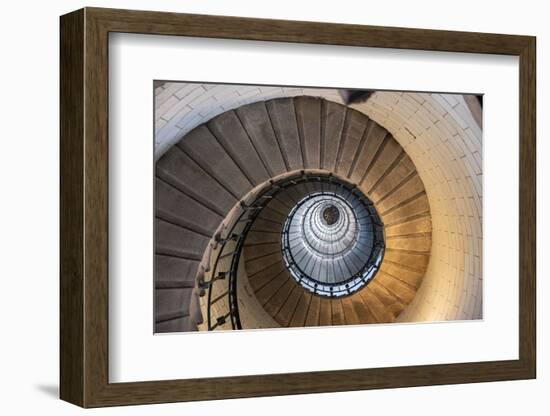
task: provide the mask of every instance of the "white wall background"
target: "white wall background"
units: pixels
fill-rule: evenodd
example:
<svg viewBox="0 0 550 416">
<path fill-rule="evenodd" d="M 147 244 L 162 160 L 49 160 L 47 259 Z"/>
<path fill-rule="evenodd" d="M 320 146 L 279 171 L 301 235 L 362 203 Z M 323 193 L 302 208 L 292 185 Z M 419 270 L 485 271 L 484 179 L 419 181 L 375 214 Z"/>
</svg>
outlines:
<svg viewBox="0 0 550 416">
<path fill-rule="evenodd" d="M 406 151 L 413 161 L 425 187 L 430 204 L 432 226 L 432 256 L 422 284 L 412 302 L 399 317 L 397 321 L 431 321 L 461 319 L 480 319 L 482 315 L 482 272 L 481 249 L 483 245 L 482 226 L 482 130 L 473 117 L 462 94 L 406 93 L 395 91 L 376 91 L 367 102 L 353 104 L 352 107 L 367 115 L 387 129 Z M 343 100 L 337 89 L 282 87 L 246 85 L 224 85 L 176 82 L 168 82 L 155 89 L 155 159 L 157 160 L 192 129 L 221 113 L 249 103 L 287 96 L 312 95 L 343 104 Z"/>
<path fill-rule="evenodd" d="M 541 414 L 550 407 L 546 396 L 550 385 L 550 364 L 546 357 L 548 330 L 542 331 L 549 313 L 542 300 L 550 298 L 549 287 L 543 280 L 543 235 L 550 231 L 540 214 L 549 206 L 542 193 L 548 170 L 541 166 L 550 158 L 549 147 L 543 140 L 544 102 L 550 100 L 550 89 L 545 74 L 549 69 L 544 66 L 550 52 L 550 34 L 543 2 L 527 0 L 508 4 L 495 1 L 482 2 L 466 0 L 444 7 L 437 1 L 396 1 L 389 3 L 365 3 L 348 0 L 309 3 L 284 0 L 274 2 L 195 0 L 191 1 L 161 0 L 81 1 L 53 0 L 49 2 L 4 2 L 0 14 L 2 51 L 1 78 L 2 149 L 0 156 L 2 203 L 0 207 L 0 274 L 4 282 L 0 296 L 0 310 L 2 337 L 0 360 L 2 397 L 0 408 L 4 414 L 25 414 L 34 411 L 55 415 L 78 414 L 81 410 L 56 399 L 58 386 L 58 145 L 58 16 L 84 5 L 303 20 L 525 34 L 537 35 L 538 39 L 538 130 L 539 192 L 538 305 L 539 351 L 538 380 L 346 393 L 222 401 L 205 403 L 174 404 L 88 411 L 87 414 L 194 414 L 278 414 L 314 411 L 320 415 L 346 411 L 356 411 L 431 415 L 492 414 Z"/>
</svg>

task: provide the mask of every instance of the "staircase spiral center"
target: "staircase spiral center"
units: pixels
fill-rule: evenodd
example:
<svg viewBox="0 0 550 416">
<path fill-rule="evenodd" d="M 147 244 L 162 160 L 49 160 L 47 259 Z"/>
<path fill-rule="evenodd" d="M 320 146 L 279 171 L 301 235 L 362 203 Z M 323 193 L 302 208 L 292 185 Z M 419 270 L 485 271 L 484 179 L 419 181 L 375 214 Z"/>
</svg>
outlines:
<svg viewBox="0 0 550 416">
<path fill-rule="evenodd" d="M 371 201 L 358 189 L 343 183 L 335 183 L 334 178 L 325 182 L 317 177 L 316 187 L 321 188 L 305 194 L 298 200 L 290 211 L 283 227 L 282 240 L 282 252 L 286 267 L 296 282 L 309 291 L 321 296 L 332 297 L 349 295 L 367 284 L 376 274 L 382 260 L 385 247 L 383 225 Z"/>
<path fill-rule="evenodd" d="M 337 207 L 331 204 L 324 208 L 322 215 L 324 220 L 327 225 L 334 225 L 338 220 L 340 216 L 340 213 Z"/>
</svg>

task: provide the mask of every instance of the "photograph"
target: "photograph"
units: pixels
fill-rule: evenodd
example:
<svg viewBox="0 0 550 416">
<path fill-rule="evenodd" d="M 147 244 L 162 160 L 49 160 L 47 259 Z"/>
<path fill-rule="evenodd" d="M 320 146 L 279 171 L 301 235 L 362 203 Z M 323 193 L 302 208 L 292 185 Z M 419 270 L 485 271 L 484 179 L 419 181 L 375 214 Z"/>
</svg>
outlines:
<svg viewBox="0 0 550 416">
<path fill-rule="evenodd" d="M 331 4 L 330 10 L 289 1 L 288 7 L 241 0 L 217 7 L 145 4 L 129 9 L 95 6 L 79 8 L 63 0 L 64 8 L 39 9 L 29 27 L 38 28 L 12 44 L 19 70 L 4 77 L 16 94 L 6 102 L 16 117 L 8 123 L 7 179 L 17 194 L 4 206 L 25 216 L 4 215 L 16 236 L 8 240 L 20 255 L 6 257 L 14 265 L 7 282 L 33 282 L 34 290 L 8 290 L 7 311 L 28 314 L 29 324 L 11 317 L 18 341 L 11 344 L 37 363 L 25 366 L 9 352 L 8 374 L 33 382 L 36 396 L 26 388 L 9 396 L 15 407 L 24 403 L 59 414 L 77 414 L 81 408 L 113 407 L 105 412 L 143 413 L 144 405 L 209 414 L 234 410 L 243 414 L 292 414 L 304 408 L 331 414 L 351 407 L 386 412 L 391 401 L 393 413 L 468 413 L 474 404 L 478 413 L 535 414 L 549 383 L 540 383 L 540 272 L 542 224 L 540 161 L 549 155 L 537 146 L 537 105 L 541 97 L 541 48 L 549 27 L 538 7 L 500 8 L 497 20 L 494 5 L 446 9 L 408 4 Z M 45 99 L 49 92 L 59 105 L 41 105 L 35 124 L 45 133 L 22 138 L 22 126 L 29 126 L 30 98 Z M 58 244 L 44 244 L 42 227 L 57 227 Z M 46 349 L 37 355 L 20 346 L 35 345 L 38 338 Z M 19 293 L 31 296 L 30 308 L 20 309 Z M 19 79 L 33 79 L 32 95 L 22 89 Z M 36 282 L 16 277 L 31 266 Z M 21 249 L 31 241 L 42 249 L 33 254 Z M 55 272 L 55 281 L 43 278 L 48 263 Z M 50 186 L 42 164 L 50 162 Z M 56 219 L 48 218 L 46 194 Z M 45 139 L 58 135 L 58 147 Z"/>
<path fill-rule="evenodd" d="M 449 92 L 369 90 L 352 88 L 236 84 L 154 80 L 154 158 L 154 270 L 154 333 L 264 329 L 483 320 L 483 94 Z"/>
</svg>

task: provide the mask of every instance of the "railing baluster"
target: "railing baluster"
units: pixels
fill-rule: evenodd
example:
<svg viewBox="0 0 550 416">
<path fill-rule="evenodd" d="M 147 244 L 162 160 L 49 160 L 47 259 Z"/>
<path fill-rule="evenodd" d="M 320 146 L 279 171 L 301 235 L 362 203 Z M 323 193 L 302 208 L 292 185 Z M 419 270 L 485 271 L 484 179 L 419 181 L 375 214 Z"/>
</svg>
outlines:
<svg viewBox="0 0 550 416">
<path fill-rule="evenodd" d="M 302 170 L 296 175 L 289 176 L 279 181 L 270 180 L 269 185 L 250 195 L 247 199 L 253 202 L 248 203 L 243 199 L 239 203 L 242 212 L 233 219 L 226 222 L 214 236 L 209 260 L 204 272 L 203 280 L 199 285 L 203 290 L 208 288 L 208 330 L 213 330 L 226 323 L 229 317 L 233 329 L 240 329 L 240 321 L 236 289 L 237 285 L 238 261 L 243 248 L 245 238 L 253 223 L 263 208 L 279 193 L 298 184 L 314 180 L 321 183 L 321 193 L 335 197 L 345 192 L 356 202 L 352 206 L 353 211 L 362 204 L 368 215 L 359 216 L 355 221 L 362 221 L 369 216 L 372 222 L 376 243 L 369 256 L 369 263 L 374 256 L 378 257 L 384 249 L 382 224 L 371 201 L 360 192 L 355 184 L 348 184 L 342 181 L 331 173 L 310 173 Z M 228 299 L 229 312 L 225 315 L 219 316 L 213 323 L 211 306 L 224 298 Z M 311 286 L 311 291 L 324 290 L 331 297 L 340 295 L 335 289 L 338 285 L 324 285 L 321 289 L 315 284 Z M 292 273 L 298 275 L 297 281 L 304 283 L 304 276 L 299 276 L 300 270 L 295 261 L 287 262 L 285 258 L 285 263 Z M 285 225 L 282 239 L 284 252 L 289 254 L 289 226 Z M 229 257 L 233 258 L 229 270 L 220 271 L 220 261 Z M 358 272 L 354 279 L 364 278 L 370 274 L 372 267 L 366 271 L 362 269 L 362 274 Z M 360 283 L 353 280 L 345 290 L 349 292 Z M 299 202 L 291 210 L 289 217 L 295 214 Z M 207 274 L 211 276 L 210 280 L 205 279 Z M 381 260 L 373 266 L 379 267 Z M 339 188 L 339 192 L 334 189 L 335 185 Z M 325 183 L 331 186 L 324 187 Z"/>
</svg>

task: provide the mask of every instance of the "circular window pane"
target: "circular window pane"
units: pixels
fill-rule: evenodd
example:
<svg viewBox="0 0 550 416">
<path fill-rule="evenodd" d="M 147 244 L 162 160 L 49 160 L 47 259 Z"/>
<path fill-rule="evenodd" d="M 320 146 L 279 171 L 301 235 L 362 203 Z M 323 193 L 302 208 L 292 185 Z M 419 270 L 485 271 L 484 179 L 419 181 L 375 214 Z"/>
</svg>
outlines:
<svg viewBox="0 0 550 416">
<path fill-rule="evenodd" d="M 318 295 L 332 297 L 349 295 L 364 286 L 374 277 L 382 260 L 384 249 L 384 236 L 381 221 L 372 204 L 367 197 L 357 191 L 341 187 L 337 191 L 312 193 L 303 198 L 294 206 L 285 222 L 282 237 L 283 258 L 294 279 L 306 289 Z"/>
</svg>

